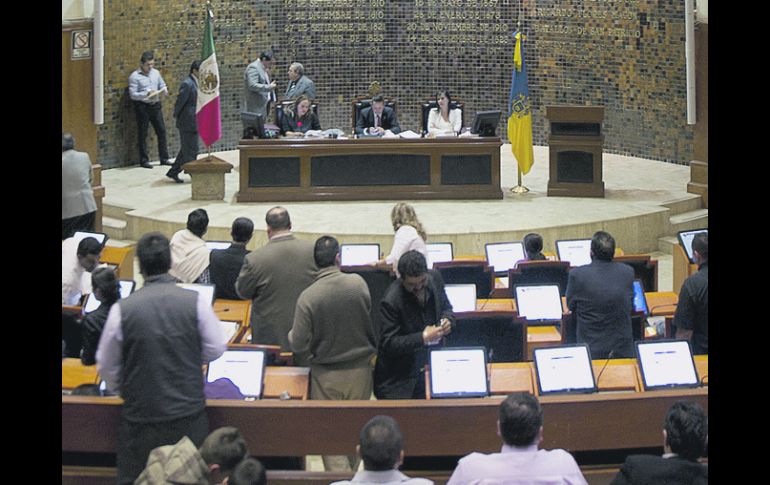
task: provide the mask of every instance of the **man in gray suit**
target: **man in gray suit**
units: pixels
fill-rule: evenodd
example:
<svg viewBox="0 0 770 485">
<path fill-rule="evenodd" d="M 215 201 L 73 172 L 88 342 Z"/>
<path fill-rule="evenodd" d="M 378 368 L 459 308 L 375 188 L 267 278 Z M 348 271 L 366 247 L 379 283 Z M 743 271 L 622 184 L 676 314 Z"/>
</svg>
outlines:
<svg viewBox="0 0 770 485">
<path fill-rule="evenodd" d="M 286 98 L 295 99 L 303 94 L 312 100 L 316 98 L 316 91 L 314 83 L 311 79 L 304 75 L 304 66 L 296 61 L 290 65 L 288 72 L 289 81 L 285 96 Z"/>
<path fill-rule="evenodd" d="M 69 133 L 62 133 L 62 240 L 69 238 L 77 231 L 93 231 L 94 227 L 97 208 L 91 185 L 92 173 L 92 165 L 88 154 L 74 149 L 75 141 L 73 136 Z"/>
<path fill-rule="evenodd" d="M 183 183 L 178 175 L 182 170 L 182 166 L 186 163 L 197 159 L 199 149 L 196 110 L 198 82 L 197 81 L 199 71 L 200 61 L 196 60 L 192 62 L 189 75 L 182 81 L 174 109 L 174 115 L 180 135 L 180 149 L 173 164 L 165 175 L 178 183 Z"/>
<path fill-rule="evenodd" d="M 270 80 L 269 71 L 272 67 L 273 63 L 272 55 L 263 51 L 257 60 L 248 65 L 244 77 L 244 99 L 245 105 L 243 111 L 252 113 L 261 114 L 266 121 L 271 102 L 275 100 L 275 94 L 276 82 Z M 247 127 L 244 122 L 244 129 Z"/>
</svg>

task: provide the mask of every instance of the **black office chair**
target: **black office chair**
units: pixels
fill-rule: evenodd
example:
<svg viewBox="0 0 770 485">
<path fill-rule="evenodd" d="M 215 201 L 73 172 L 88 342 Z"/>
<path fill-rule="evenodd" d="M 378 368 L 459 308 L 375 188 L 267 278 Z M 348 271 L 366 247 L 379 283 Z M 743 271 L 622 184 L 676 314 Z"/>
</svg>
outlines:
<svg viewBox="0 0 770 485">
<path fill-rule="evenodd" d="M 426 135 L 427 131 L 430 110 L 439 106 L 435 99 L 430 99 L 420 103 L 421 123 L 421 134 Z M 456 109 L 460 109 L 461 119 L 461 127 L 464 126 L 464 103 L 459 100 L 452 100 L 450 104 L 450 110 Z"/>
<path fill-rule="evenodd" d="M 275 115 L 276 125 L 281 129 L 281 135 L 284 135 L 285 133 L 282 127 L 283 118 L 286 112 L 290 112 L 293 110 L 293 106 L 296 100 L 285 99 L 280 101 L 275 104 Z M 315 115 L 318 116 L 318 103 L 315 101 L 311 101 L 311 105 L 310 108 Z"/>
<path fill-rule="evenodd" d="M 487 351 L 488 362 L 521 362 L 526 361 L 527 328 L 525 322 L 516 318 L 512 312 L 466 312 L 456 314 L 457 319 L 451 333 L 445 337 L 445 347 L 483 346 Z"/>
<path fill-rule="evenodd" d="M 658 292 L 658 261 L 651 259 L 650 255 L 641 255 L 627 255 L 615 256 L 613 259 L 614 262 L 620 262 L 631 266 L 634 270 L 635 278 L 642 280 L 645 291 L 654 292 Z"/>
<path fill-rule="evenodd" d="M 371 106 L 371 96 L 361 96 L 354 99 L 351 103 L 352 108 L 351 115 L 351 124 L 354 132 L 362 110 L 366 108 Z M 397 116 L 396 102 L 389 99 L 385 99 L 385 106 L 392 108 Z"/>
<path fill-rule="evenodd" d="M 527 261 L 521 262 L 514 268 L 509 270 L 509 287 L 511 291 L 512 298 L 516 296 L 513 294 L 515 286 L 520 285 L 545 284 L 558 284 L 560 296 L 565 296 L 568 279 L 568 274 L 570 267 L 570 263 L 566 261 L 554 261 L 543 260 L 539 261 Z"/>
<path fill-rule="evenodd" d="M 476 284 L 476 295 L 477 299 L 485 299 L 490 298 L 491 293 L 494 288 L 494 272 L 492 268 L 487 265 L 486 261 L 450 261 L 434 263 L 433 269 L 439 271 L 446 284 Z"/>
<path fill-rule="evenodd" d="M 375 331 L 375 336 L 378 340 L 380 333 L 379 322 L 380 302 L 391 283 L 396 279 L 394 273 L 389 269 L 385 269 L 369 266 L 343 266 L 339 269 L 345 273 L 359 274 L 367 284 L 369 290 L 371 301 L 371 316 Z"/>
</svg>

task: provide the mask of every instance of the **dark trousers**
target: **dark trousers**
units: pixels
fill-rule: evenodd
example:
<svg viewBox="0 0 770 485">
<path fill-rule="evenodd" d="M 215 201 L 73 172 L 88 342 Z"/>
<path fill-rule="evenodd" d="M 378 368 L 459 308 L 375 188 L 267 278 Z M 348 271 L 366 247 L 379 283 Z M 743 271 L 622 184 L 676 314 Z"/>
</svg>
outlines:
<svg viewBox="0 0 770 485">
<path fill-rule="evenodd" d="M 96 211 L 85 214 L 66 219 L 62 219 L 62 240 L 66 239 L 73 236 L 76 231 L 94 232 Z"/>
<path fill-rule="evenodd" d="M 150 452 L 156 447 L 176 444 L 183 436 L 187 436 L 199 448 L 208 434 L 208 422 L 206 409 L 193 415 L 175 420 L 153 423 L 134 423 L 121 418 L 118 431 L 117 460 L 117 476 L 119 485 L 132 484 L 145 468 Z"/>
<path fill-rule="evenodd" d="M 180 149 L 173 164 L 169 170 L 169 174 L 179 174 L 182 170 L 184 164 L 197 159 L 199 148 L 197 131 L 186 131 L 180 130 Z"/>
<path fill-rule="evenodd" d="M 140 159 L 140 163 L 149 163 L 149 157 L 147 151 L 147 145 L 146 141 L 148 129 L 148 124 L 152 124 L 158 139 L 159 160 L 164 161 L 170 158 L 168 154 L 166 131 L 160 102 L 153 104 L 149 104 L 142 102 L 135 102 L 136 115 L 137 121 L 138 147 Z"/>
</svg>

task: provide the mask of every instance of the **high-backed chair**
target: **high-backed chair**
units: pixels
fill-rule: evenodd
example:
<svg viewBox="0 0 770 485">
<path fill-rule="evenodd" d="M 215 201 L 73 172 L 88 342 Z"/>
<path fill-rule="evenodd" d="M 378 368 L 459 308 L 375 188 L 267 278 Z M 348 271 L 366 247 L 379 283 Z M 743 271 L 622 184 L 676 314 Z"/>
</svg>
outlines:
<svg viewBox="0 0 770 485">
<path fill-rule="evenodd" d="M 493 268 L 489 267 L 485 261 L 456 261 L 440 262 L 434 263 L 433 269 L 439 271 L 446 285 L 447 284 L 476 284 L 476 295 L 477 299 L 484 299 L 489 298 L 491 293 L 494 288 L 494 273 Z"/>
<path fill-rule="evenodd" d="M 429 99 L 420 103 L 421 123 L 421 134 L 427 134 L 427 131 L 430 110 L 439 106 L 435 99 Z M 461 127 L 464 126 L 464 102 L 455 99 L 450 102 L 450 110 L 456 109 L 460 109 L 461 121 Z"/>
<path fill-rule="evenodd" d="M 285 99 L 275 103 L 275 118 L 276 124 L 281 130 L 281 135 L 285 134 L 282 129 L 282 122 L 286 112 L 293 110 L 293 105 L 296 100 Z M 311 104 L 310 108 L 315 115 L 318 116 L 318 102 L 311 99 Z"/>
<path fill-rule="evenodd" d="M 361 111 L 366 108 L 371 106 L 371 96 L 360 96 L 351 101 L 351 126 L 353 130 L 355 130 Z M 385 106 L 393 109 L 397 113 L 396 102 L 386 98 L 385 101 Z"/>
<path fill-rule="evenodd" d="M 445 337 L 445 347 L 482 346 L 487 350 L 488 362 L 521 362 L 526 360 L 527 336 L 527 327 L 524 321 L 516 318 L 512 312 L 464 312 L 456 314 L 456 321 L 451 333 Z"/>
<path fill-rule="evenodd" d="M 640 254 L 634 254 L 632 255 L 618 255 L 614 256 L 613 261 L 617 262 L 621 262 L 630 266 L 634 269 L 635 278 L 641 279 L 645 292 L 654 292 L 658 291 L 658 261 L 651 259 L 650 255 Z"/>
<path fill-rule="evenodd" d="M 560 296 L 565 296 L 568 279 L 568 274 L 570 267 L 570 263 L 566 261 L 553 261 L 544 260 L 540 261 L 528 261 L 520 262 L 515 268 L 508 270 L 509 286 L 512 297 L 515 297 L 515 286 L 520 285 L 543 284 L 558 284 Z"/>
<path fill-rule="evenodd" d="M 371 316 L 375 331 L 375 335 L 378 340 L 380 334 L 379 323 L 380 302 L 386 291 L 393 281 L 395 281 L 395 276 L 391 270 L 379 267 L 365 266 L 343 266 L 339 269 L 345 273 L 352 273 L 360 275 L 366 283 L 369 290 L 371 301 Z"/>
</svg>

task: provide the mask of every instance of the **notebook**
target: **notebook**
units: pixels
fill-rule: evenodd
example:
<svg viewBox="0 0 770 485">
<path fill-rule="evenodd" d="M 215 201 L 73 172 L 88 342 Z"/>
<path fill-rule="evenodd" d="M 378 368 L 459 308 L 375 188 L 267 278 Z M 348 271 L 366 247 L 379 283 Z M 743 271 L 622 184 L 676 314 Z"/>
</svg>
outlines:
<svg viewBox="0 0 770 485">
<path fill-rule="evenodd" d="M 101 303 L 92 293 L 87 296 L 83 306 L 83 314 L 87 314 L 96 310 L 100 307 Z M 134 290 L 136 283 L 132 280 L 119 280 L 120 287 L 119 290 L 119 297 L 124 298 L 131 294 Z"/>
<path fill-rule="evenodd" d="M 540 395 L 568 393 L 591 393 L 597 391 L 591 363 L 590 351 L 586 344 L 577 344 L 561 346 L 539 348 L 533 349 L 533 359 L 535 367 L 539 391 Z"/>
<path fill-rule="evenodd" d="M 517 262 L 525 258 L 523 244 L 522 242 L 505 242 L 503 243 L 489 243 L 485 244 L 485 252 L 488 265 L 494 267 L 495 275 L 499 277 L 508 277 L 508 270 L 513 268 Z"/>
<path fill-rule="evenodd" d="M 228 249 L 231 245 L 233 243 L 226 241 L 206 241 L 205 244 L 207 248 L 211 250 L 215 250 Z"/>
<path fill-rule="evenodd" d="M 476 284 L 445 284 L 445 291 L 451 305 L 454 313 L 463 312 L 470 312 L 476 310 Z"/>
<path fill-rule="evenodd" d="M 571 267 L 576 267 L 592 263 L 591 262 L 590 253 L 591 239 L 582 239 L 578 240 L 564 240 L 556 241 L 557 254 L 560 261 L 569 261 Z"/>
<path fill-rule="evenodd" d="M 697 230 L 682 231 L 678 232 L 677 237 L 681 246 L 683 247 L 691 264 L 694 264 L 695 262 L 693 258 L 692 241 L 695 236 L 700 233 L 708 234 L 708 229 L 695 229 Z"/>
<path fill-rule="evenodd" d="M 433 269 L 433 264 L 437 262 L 447 262 L 453 260 L 453 248 L 452 243 L 448 242 L 442 243 L 430 243 L 426 244 L 427 250 L 427 264 L 429 269 Z"/>
<path fill-rule="evenodd" d="M 666 388 L 689 387 L 697 387 L 699 382 L 689 342 L 685 340 L 658 340 L 648 342 L 636 341 L 636 351 L 645 390 L 650 390 Z"/>
<path fill-rule="evenodd" d="M 213 304 L 214 300 L 215 288 L 214 284 L 178 283 L 176 285 L 182 288 L 196 291 L 202 294 L 206 300 L 211 302 Z"/>
<path fill-rule="evenodd" d="M 489 389 L 487 375 L 487 368 L 486 351 L 484 347 L 461 347 L 459 348 L 438 349 L 430 351 L 430 389 L 432 398 L 449 398 L 482 397 L 489 395 Z"/>
<path fill-rule="evenodd" d="M 377 262 L 379 260 L 380 252 L 379 244 L 342 244 L 340 247 L 341 266 L 354 266 L 365 265 Z"/>
<path fill-rule="evenodd" d="M 545 323 L 554 324 L 561 321 L 563 311 L 561 297 L 559 291 L 559 286 L 555 284 L 546 284 L 542 285 L 516 285 L 514 293 L 518 314 L 527 319 L 529 323 Z"/>
<path fill-rule="evenodd" d="M 266 354 L 264 350 L 252 349 L 226 350 L 221 357 L 209 363 L 207 370 L 206 380 L 210 383 L 222 378 L 228 378 L 238 387 L 241 393 L 248 398 L 260 399 L 262 396 L 265 371 Z"/>
</svg>

